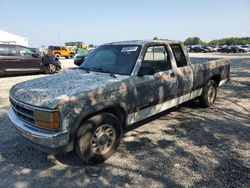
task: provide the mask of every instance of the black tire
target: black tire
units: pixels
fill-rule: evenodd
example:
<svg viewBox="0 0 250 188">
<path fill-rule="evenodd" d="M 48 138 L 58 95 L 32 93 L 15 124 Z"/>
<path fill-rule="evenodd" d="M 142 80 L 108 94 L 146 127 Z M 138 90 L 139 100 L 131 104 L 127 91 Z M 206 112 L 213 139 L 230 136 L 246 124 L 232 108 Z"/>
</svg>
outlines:
<svg viewBox="0 0 250 188">
<path fill-rule="evenodd" d="M 54 56 L 59 59 L 60 59 L 61 55 L 58 53 L 57 52 Z"/>
<path fill-rule="evenodd" d="M 210 79 L 204 87 L 201 95 L 199 98 L 199 104 L 203 107 L 208 107 L 212 106 L 215 101 L 217 93 L 217 86 L 215 82 L 216 81 L 211 80 Z"/>
<path fill-rule="evenodd" d="M 116 150 L 120 142 L 122 135 L 122 127 L 121 123 L 117 117 L 110 113 L 102 113 L 97 115 L 90 118 L 84 122 L 82 124 L 79 128 L 77 133 L 76 142 L 76 151 L 80 158 L 86 162 L 91 164 L 95 164 L 100 163 L 104 161 L 110 157 Z M 104 151 L 103 148 L 107 148 Z"/>
<path fill-rule="evenodd" d="M 57 70 L 56 66 L 53 64 L 48 64 L 45 68 L 45 73 L 48 74 L 52 74 L 56 72 Z"/>
<path fill-rule="evenodd" d="M 65 59 L 68 59 L 70 57 L 66 56 L 65 55 Z"/>
<path fill-rule="evenodd" d="M 71 59 L 74 58 L 74 54 L 69 54 L 69 56 L 67 56 Z"/>
</svg>

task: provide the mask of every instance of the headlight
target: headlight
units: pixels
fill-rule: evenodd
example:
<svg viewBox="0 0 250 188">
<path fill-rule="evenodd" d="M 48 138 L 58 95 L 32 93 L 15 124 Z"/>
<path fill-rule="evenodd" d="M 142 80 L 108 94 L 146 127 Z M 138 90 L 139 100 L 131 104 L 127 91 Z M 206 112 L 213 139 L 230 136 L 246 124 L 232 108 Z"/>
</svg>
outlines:
<svg viewBox="0 0 250 188">
<path fill-rule="evenodd" d="M 50 129 L 59 129 L 60 125 L 60 119 L 59 112 L 56 111 L 52 112 L 42 111 L 38 110 L 36 111 L 35 112 L 35 118 L 36 126 L 43 128 Z"/>
</svg>

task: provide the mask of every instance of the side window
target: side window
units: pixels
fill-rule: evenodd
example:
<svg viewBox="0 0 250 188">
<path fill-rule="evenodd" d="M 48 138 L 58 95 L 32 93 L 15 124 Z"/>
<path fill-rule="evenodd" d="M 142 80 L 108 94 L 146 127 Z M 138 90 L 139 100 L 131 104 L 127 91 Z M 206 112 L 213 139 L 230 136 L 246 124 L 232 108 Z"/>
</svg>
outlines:
<svg viewBox="0 0 250 188">
<path fill-rule="evenodd" d="M 30 50 L 31 49 L 21 47 L 20 50 L 20 55 L 23 56 L 31 56 L 35 53 Z"/>
<path fill-rule="evenodd" d="M 0 55 L 3 56 L 16 56 L 17 55 L 16 51 L 16 47 L 14 46 L 1 46 L 0 49 Z"/>
<path fill-rule="evenodd" d="M 65 47 L 61 47 L 63 48 L 61 49 L 66 51 L 66 48 Z"/>
<path fill-rule="evenodd" d="M 54 50 L 61 50 L 60 47 L 54 47 Z"/>
<path fill-rule="evenodd" d="M 7 56 L 8 54 L 8 48 L 5 46 L 1 46 L 0 49 L 0 55 L 3 56 Z"/>
<path fill-rule="evenodd" d="M 152 46 L 147 48 L 144 58 L 143 63 L 143 65 L 147 66 L 151 66 L 154 68 L 155 72 L 159 72 L 169 70 L 173 67 L 171 67 L 171 62 L 168 54 L 166 50 L 165 46 L 161 45 L 159 46 Z"/>
<path fill-rule="evenodd" d="M 8 55 L 13 56 L 17 56 L 17 54 L 16 47 L 14 46 L 9 46 L 8 49 Z"/>
<path fill-rule="evenodd" d="M 182 67 L 187 66 L 186 56 L 185 55 L 182 48 L 179 44 L 171 44 L 170 46 L 174 55 L 176 61 L 177 67 Z"/>
</svg>

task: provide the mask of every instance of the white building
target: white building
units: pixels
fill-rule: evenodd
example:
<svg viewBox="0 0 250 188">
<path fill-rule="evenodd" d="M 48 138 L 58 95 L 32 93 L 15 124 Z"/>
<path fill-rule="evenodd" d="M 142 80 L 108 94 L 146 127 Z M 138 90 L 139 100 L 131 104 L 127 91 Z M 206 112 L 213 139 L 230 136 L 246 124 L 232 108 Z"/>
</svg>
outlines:
<svg viewBox="0 0 250 188">
<path fill-rule="evenodd" d="M 28 38 L 26 37 L 22 37 L 8 32 L 1 30 L 0 31 L 0 44 L 15 44 L 25 46 L 29 47 L 28 46 Z"/>
</svg>

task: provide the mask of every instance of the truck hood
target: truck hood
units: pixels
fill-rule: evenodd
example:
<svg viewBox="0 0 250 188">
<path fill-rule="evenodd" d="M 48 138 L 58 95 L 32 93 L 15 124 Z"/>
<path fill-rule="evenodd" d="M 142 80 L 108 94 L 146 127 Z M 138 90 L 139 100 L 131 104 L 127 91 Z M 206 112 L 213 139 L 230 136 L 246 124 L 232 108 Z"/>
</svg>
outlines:
<svg viewBox="0 0 250 188">
<path fill-rule="evenodd" d="M 87 73 L 83 70 L 69 70 L 69 71 L 28 81 L 17 84 L 12 87 L 10 91 L 10 96 L 19 101 L 35 106 L 40 107 L 49 108 L 53 109 L 59 104 L 66 101 L 72 97 L 76 97 L 80 94 L 81 96 L 87 93 L 104 87 L 111 83 L 113 87 L 115 83 L 119 82 L 128 77 L 119 75 L 115 78 L 111 77 L 110 74 L 93 72 Z"/>
</svg>

